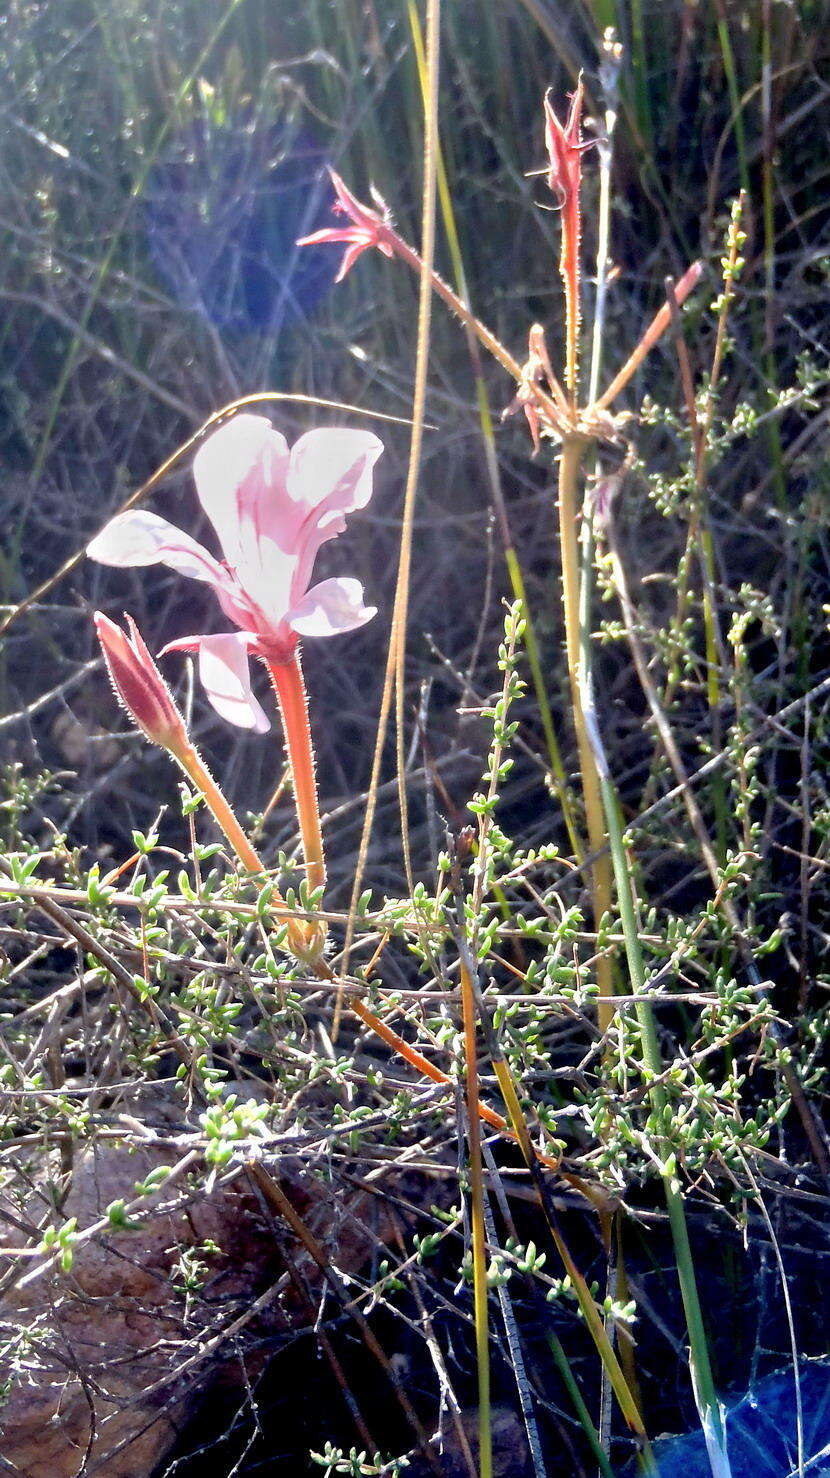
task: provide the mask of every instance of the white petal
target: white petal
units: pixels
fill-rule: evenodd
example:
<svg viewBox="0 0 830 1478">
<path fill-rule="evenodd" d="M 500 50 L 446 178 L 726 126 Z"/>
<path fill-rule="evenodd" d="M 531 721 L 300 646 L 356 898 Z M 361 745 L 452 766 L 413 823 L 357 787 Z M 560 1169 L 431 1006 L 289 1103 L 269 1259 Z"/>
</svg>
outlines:
<svg viewBox="0 0 830 1478">
<path fill-rule="evenodd" d="M 245 633 L 227 633 L 202 637 L 199 648 L 199 676 L 211 703 L 220 716 L 234 725 L 261 733 L 271 728 L 268 719 L 253 693 L 251 687 L 247 639 Z"/>
<path fill-rule="evenodd" d="M 258 536 L 264 532 L 272 533 L 269 516 L 275 499 L 275 492 L 282 484 L 287 467 L 288 447 L 285 439 L 265 417 L 240 413 L 210 435 L 197 452 L 193 466 L 198 496 L 217 533 L 227 562 L 237 569 L 251 560 Z"/>
<path fill-rule="evenodd" d="M 322 581 L 310 589 L 287 616 L 286 621 L 299 635 L 311 637 L 329 637 L 361 627 L 376 614 L 376 608 L 363 606 L 363 587 L 360 581 L 349 577 L 336 577 Z"/>
<path fill-rule="evenodd" d="M 128 510 L 112 519 L 87 547 L 88 557 L 106 565 L 120 568 L 145 566 L 161 563 L 187 576 L 216 585 L 226 583 L 227 578 L 221 566 L 197 541 L 154 513 L 144 510 Z"/>
<path fill-rule="evenodd" d="M 339 532 L 344 525 L 344 514 L 365 507 L 372 495 L 372 474 L 374 465 L 383 450 L 383 445 L 374 433 L 348 428 L 320 428 L 304 434 L 292 448 L 286 488 L 291 500 L 309 510 L 318 509 L 317 527 L 322 530 L 329 522 L 337 525 L 331 532 Z"/>
</svg>

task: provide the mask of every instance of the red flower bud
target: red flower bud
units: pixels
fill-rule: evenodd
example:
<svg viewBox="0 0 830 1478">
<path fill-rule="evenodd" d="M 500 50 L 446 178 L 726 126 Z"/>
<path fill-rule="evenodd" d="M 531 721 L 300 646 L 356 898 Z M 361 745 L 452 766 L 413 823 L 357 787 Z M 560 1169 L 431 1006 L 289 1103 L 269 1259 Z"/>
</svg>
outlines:
<svg viewBox="0 0 830 1478">
<path fill-rule="evenodd" d="M 176 754 L 182 754 L 188 748 L 188 740 L 183 720 L 163 679 L 132 618 L 127 615 L 130 636 L 102 613 L 96 612 L 94 618 L 97 634 L 116 696 L 122 705 L 150 741 Z"/>
</svg>

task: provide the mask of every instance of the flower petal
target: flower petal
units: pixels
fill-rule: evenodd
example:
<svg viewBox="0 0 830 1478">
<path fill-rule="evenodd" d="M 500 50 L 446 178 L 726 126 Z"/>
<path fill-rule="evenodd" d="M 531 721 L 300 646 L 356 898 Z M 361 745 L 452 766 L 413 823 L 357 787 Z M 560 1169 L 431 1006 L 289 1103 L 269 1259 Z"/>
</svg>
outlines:
<svg viewBox="0 0 830 1478">
<path fill-rule="evenodd" d="M 274 537 L 272 517 L 275 485 L 282 486 L 281 474 L 288 455 L 287 442 L 267 418 L 250 414 L 239 414 L 223 425 L 205 440 L 196 455 L 193 469 L 199 498 L 218 535 L 226 560 L 241 573 L 246 565 L 256 559 L 258 538 L 263 531 Z"/>
<path fill-rule="evenodd" d="M 269 721 L 251 689 L 248 649 L 248 638 L 245 633 L 226 633 L 202 637 L 199 646 L 199 675 L 210 702 L 220 716 L 236 726 L 262 733 L 270 729 Z"/>
<path fill-rule="evenodd" d="M 311 588 L 287 615 L 286 621 L 300 636 L 315 637 L 328 637 L 359 628 L 368 622 L 376 613 L 376 607 L 368 607 L 363 604 L 363 587 L 360 581 L 349 577 L 334 577 L 323 581 Z"/>
<path fill-rule="evenodd" d="M 114 517 L 86 548 L 88 556 L 105 565 L 121 568 L 145 566 L 161 563 L 184 575 L 218 586 L 227 585 L 227 575 L 217 561 L 194 539 L 154 513 L 137 509 L 127 511 Z"/>
<path fill-rule="evenodd" d="M 306 513 L 316 512 L 314 523 L 319 531 L 325 531 L 320 543 L 342 531 L 347 513 L 365 507 L 372 495 L 372 473 L 374 465 L 383 450 L 383 444 L 373 433 L 349 428 L 321 428 L 304 433 L 292 448 L 287 478 L 287 492 L 292 502 Z"/>
</svg>

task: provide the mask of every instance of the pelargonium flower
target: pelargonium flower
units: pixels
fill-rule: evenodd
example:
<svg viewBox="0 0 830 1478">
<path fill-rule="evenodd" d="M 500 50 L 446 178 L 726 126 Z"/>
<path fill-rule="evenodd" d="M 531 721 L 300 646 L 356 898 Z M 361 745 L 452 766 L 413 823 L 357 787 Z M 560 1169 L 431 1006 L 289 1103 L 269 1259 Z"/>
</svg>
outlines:
<svg viewBox="0 0 830 1478">
<path fill-rule="evenodd" d="M 346 250 L 335 282 L 340 283 L 363 251 L 375 246 L 388 257 L 393 256 L 393 249 L 386 238 L 387 216 L 386 207 L 379 196 L 375 196 L 381 211 L 374 210 L 358 201 L 335 171 L 328 169 L 336 194 L 336 198 L 333 209 L 337 214 L 345 216 L 351 224 L 321 229 L 297 241 L 298 246 L 334 243 L 346 243 Z"/>
<path fill-rule="evenodd" d="M 271 726 L 250 688 L 249 655 L 273 664 L 291 661 L 300 637 L 331 636 L 363 626 L 377 611 L 363 604 L 363 585 L 352 577 L 333 577 L 311 586 L 312 569 L 320 546 L 343 531 L 348 513 L 366 506 L 372 494 L 372 469 L 383 448 L 379 438 L 368 432 L 343 428 L 317 429 L 302 435 L 290 450 L 284 437 L 263 417 L 241 413 L 219 428 L 202 445 L 193 462 L 198 497 L 215 530 L 224 558 L 219 560 L 193 538 L 153 512 L 136 509 L 117 515 L 87 547 L 88 556 L 111 567 L 137 567 L 160 563 L 213 587 L 223 612 L 239 629 L 232 633 L 186 636 L 170 643 L 164 650 L 199 651 L 199 675 L 211 703 L 223 718 L 239 726 L 264 732 Z"/>
</svg>

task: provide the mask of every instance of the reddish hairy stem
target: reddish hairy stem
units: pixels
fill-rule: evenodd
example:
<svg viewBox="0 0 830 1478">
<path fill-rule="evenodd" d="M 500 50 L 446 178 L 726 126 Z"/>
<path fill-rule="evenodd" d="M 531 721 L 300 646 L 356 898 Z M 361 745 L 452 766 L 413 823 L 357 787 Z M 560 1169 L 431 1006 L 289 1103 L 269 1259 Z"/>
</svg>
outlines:
<svg viewBox="0 0 830 1478">
<path fill-rule="evenodd" d="M 562 242 L 560 270 L 563 281 L 566 310 L 566 383 L 572 411 L 576 408 L 578 346 L 580 318 L 579 285 L 580 221 L 580 204 L 578 188 L 570 192 L 563 207 L 562 218 Z"/>
<path fill-rule="evenodd" d="M 596 403 L 596 409 L 604 409 L 609 406 L 635 373 L 640 364 L 670 324 L 672 309 L 667 301 L 657 312 L 637 345 L 626 362 Z M 697 260 L 687 270 L 674 287 L 674 297 L 677 307 L 682 304 L 700 280 L 703 270 L 703 263 Z"/>
<path fill-rule="evenodd" d="M 325 885 L 326 873 L 315 774 L 315 763 L 308 714 L 306 693 L 298 654 L 294 653 L 287 661 L 267 661 L 266 665 L 276 693 L 282 719 L 287 755 L 291 771 L 293 787 L 309 888 L 317 889 Z"/>
</svg>

